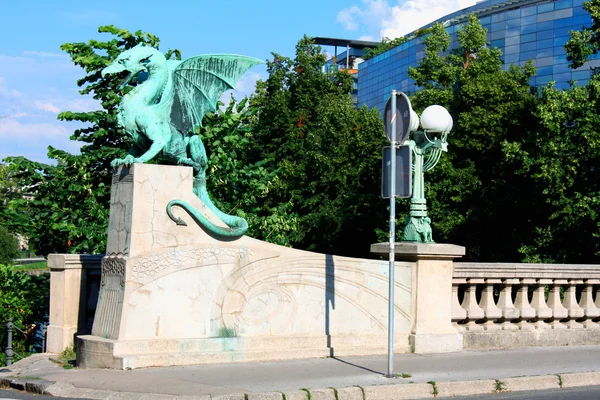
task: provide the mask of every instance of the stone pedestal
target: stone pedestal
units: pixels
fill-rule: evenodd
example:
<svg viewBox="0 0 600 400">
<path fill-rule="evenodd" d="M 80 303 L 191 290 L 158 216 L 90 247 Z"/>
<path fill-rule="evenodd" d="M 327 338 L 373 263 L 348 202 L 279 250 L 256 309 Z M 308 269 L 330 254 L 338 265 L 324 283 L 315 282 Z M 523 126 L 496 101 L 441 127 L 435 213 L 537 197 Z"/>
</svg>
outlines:
<svg viewBox="0 0 600 400">
<path fill-rule="evenodd" d="M 452 291 L 453 259 L 459 258 L 465 254 L 465 248 L 457 245 L 428 243 L 398 242 L 395 246 L 395 259 L 400 262 L 404 261 L 413 262 L 411 287 L 412 291 L 411 330 L 409 341 L 411 351 L 415 353 L 432 353 L 460 351 L 463 347 L 463 336 L 452 326 Z M 389 253 L 389 243 L 380 243 L 371 245 L 371 252 L 377 255 L 388 257 Z"/>
</svg>

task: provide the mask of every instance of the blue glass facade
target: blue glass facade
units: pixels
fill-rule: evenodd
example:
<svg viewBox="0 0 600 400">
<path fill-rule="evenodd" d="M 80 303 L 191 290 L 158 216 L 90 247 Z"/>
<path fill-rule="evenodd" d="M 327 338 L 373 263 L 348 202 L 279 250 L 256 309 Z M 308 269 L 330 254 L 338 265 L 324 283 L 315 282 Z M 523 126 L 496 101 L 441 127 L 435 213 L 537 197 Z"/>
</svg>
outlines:
<svg viewBox="0 0 600 400">
<path fill-rule="evenodd" d="M 576 70 L 569 69 L 563 46 L 569 38 L 569 30 L 579 30 L 583 26 L 590 26 L 591 18 L 588 12 L 583 9 L 583 0 L 488 0 L 446 16 L 435 22 L 445 22 L 447 31 L 452 37 L 451 49 L 458 46 L 457 32 L 472 12 L 476 14 L 487 33 L 488 44 L 502 50 L 505 69 L 511 64 L 522 65 L 532 58 L 537 69 L 537 74 L 531 80 L 531 85 L 542 86 L 554 80 L 557 88 L 567 88 L 572 79 L 583 85 L 589 80 L 591 67 L 600 65 L 600 54 L 595 56 L 583 66 Z M 381 113 L 392 89 L 407 92 L 415 92 L 414 81 L 408 77 L 408 66 L 415 67 L 424 56 L 423 37 L 418 37 L 360 64 L 358 76 L 358 98 L 359 106 L 365 104 L 370 107 L 377 107 Z"/>
</svg>

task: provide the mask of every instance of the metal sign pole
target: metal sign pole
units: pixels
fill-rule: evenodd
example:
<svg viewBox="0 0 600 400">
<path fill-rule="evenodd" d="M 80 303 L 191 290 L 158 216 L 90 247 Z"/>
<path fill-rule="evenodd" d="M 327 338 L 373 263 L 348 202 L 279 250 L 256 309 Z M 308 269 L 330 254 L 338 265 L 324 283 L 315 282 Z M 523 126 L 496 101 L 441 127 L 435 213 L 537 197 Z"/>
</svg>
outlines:
<svg viewBox="0 0 600 400">
<path fill-rule="evenodd" d="M 396 214 L 395 209 L 396 183 L 396 120 L 397 116 L 396 101 L 396 90 L 392 90 L 391 97 L 391 108 L 392 112 L 391 121 L 391 147 L 390 196 L 390 222 L 389 245 L 389 297 L 388 320 L 388 370 L 387 377 L 393 377 L 394 361 L 394 311 L 395 259 L 395 218 Z"/>
</svg>

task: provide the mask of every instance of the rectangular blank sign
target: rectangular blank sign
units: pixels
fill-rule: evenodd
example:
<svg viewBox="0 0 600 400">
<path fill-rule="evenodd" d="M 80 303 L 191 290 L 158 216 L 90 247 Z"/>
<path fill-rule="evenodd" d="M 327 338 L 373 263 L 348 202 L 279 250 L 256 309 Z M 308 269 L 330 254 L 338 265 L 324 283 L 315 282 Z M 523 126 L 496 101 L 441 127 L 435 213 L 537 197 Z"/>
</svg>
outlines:
<svg viewBox="0 0 600 400">
<path fill-rule="evenodd" d="M 412 149 L 407 145 L 396 147 L 396 184 L 395 197 L 404 198 L 408 198 L 412 197 Z M 382 170 L 382 198 L 390 198 L 391 174 L 391 147 L 383 147 Z"/>
</svg>

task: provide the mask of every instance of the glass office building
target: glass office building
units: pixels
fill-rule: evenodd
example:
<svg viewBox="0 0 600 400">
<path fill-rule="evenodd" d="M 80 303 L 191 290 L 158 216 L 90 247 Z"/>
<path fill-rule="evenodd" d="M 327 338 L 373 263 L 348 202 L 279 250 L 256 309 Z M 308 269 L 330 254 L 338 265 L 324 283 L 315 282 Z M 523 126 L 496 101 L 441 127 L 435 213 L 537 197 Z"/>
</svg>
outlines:
<svg viewBox="0 0 600 400">
<path fill-rule="evenodd" d="M 436 21 L 444 24 L 452 39 L 451 49 L 458 46 L 457 32 L 472 12 L 478 17 L 483 27 L 487 29 L 488 44 L 502 50 L 505 69 L 511 64 L 522 65 L 532 58 L 537 69 L 537 74 L 532 78 L 531 85 L 542 86 L 554 80 L 557 88 L 567 88 L 571 79 L 585 85 L 590 77 L 590 67 L 600 66 L 600 54 L 596 55 L 582 67 L 576 70 L 570 70 L 563 46 L 569 38 L 569 31 L 591 25 L 591 16 L 582 7 L 584 0 L 558 0 L 554 1 L 542 0 L 488 0 L 448 15 Z M 398 46 L 358 65 L 358 104 L 377 108 L 382 112 L 392 89 L 405 92 L 415 92 L 414 81 L 408 77 L 408 66 L 415 67 L 424 56 L 423 37 L 416 37 Z"/>
</svg>

